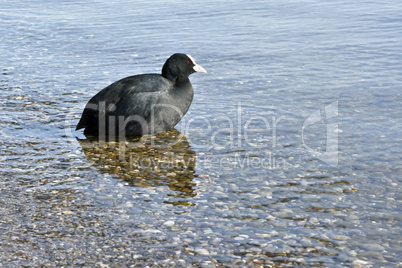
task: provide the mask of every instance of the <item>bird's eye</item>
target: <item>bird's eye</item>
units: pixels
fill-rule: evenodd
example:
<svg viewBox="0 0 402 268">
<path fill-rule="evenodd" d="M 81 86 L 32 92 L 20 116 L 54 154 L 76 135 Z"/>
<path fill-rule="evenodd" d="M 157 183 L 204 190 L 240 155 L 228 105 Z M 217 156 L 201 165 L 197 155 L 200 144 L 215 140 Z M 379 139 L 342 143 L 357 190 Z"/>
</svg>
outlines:
<svg viewBox="0 0 402 268">
<path fill-rule="evenodd" d="M 189 60 L 185 63 L 190 64 L 190 61 Z"/>
</svg>

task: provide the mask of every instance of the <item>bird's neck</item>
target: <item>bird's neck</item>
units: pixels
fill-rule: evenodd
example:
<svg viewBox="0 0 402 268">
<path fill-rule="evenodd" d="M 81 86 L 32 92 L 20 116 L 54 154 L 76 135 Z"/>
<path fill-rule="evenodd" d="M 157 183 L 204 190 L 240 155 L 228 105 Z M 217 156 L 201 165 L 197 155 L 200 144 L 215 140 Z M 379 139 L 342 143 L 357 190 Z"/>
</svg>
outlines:
<svg viewBox="0 0 402 268">
<path fill-rule="evenodd" d="M 178 76 L 174 82 L 176 87 L 180 87 L 185 86 L 189 84 L 190 84 L 190 80 L 189 80 L 188 76 L 184 77 L 179 76 L 179 78 Z"/>
</svg>

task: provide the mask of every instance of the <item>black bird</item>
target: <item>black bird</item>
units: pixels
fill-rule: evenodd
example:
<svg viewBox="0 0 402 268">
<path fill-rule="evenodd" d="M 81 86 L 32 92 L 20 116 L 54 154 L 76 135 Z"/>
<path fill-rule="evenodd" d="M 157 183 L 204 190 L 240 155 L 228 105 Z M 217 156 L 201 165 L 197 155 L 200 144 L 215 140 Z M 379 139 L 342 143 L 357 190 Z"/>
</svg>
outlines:
<svg viewBox="0 0 402 268">
<path fill-rule="evenodd" d="M 82 116 L 75 130 L 85 128 L 84 134 L 88 136 L 118 135 L 119 136 L 141 136 L 147 134 L 155 134 L 168 131 L 174 127 L 182 118 L 188 110 L 193 98 L 193 89 L 188 76 L 195 72 L 206 73 L 205 69 L 195 63 L 194 59 L 189 55 L 177 53 L 171 56 L 165 63 L 162 69 L 162 74 L 143 74 L 127 77 L 112 84 L 102 90 L 89 100 L 82 114 Z"/>
</svg>

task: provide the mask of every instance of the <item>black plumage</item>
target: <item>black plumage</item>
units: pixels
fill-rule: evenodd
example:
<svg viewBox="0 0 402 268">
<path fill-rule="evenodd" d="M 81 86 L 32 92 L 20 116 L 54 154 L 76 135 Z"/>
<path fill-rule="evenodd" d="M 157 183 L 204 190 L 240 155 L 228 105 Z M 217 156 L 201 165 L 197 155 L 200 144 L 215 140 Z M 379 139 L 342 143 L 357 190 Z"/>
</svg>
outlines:
<svg viewBox="0 0 402 268">
<path fill-rule="evenodd" d="M 193 89 L 188 76 L 195 72 L 206 73 L 205 69 L 195 63 L 192 57 L 186 54 L 176 53 L 169 58 L 165 63 L 162 69 L 162 74 L 144 74 L 132 76 L 122 79 L 110 85 L 102 90 L 90 99 L 84 110 L 81 118 L 75 130 L 85 128 L 84 135 L 94 136 L 109 135 L 141 136 L 145 134 L 154 134 L 167 131 L 175 126 L 182 118 L 186 113 L 189 108 L 193 98 Z"/>
</svg>

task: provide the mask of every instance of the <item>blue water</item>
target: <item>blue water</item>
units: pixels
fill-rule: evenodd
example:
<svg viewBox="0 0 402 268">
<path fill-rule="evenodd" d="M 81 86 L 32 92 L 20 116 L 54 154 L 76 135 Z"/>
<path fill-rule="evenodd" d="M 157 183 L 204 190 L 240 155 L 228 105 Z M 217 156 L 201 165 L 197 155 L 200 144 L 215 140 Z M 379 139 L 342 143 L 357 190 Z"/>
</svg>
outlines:
<svg viewBox="0 0 402 268">
<path fill-rule="evenodd" d="M 60 266 L 64 265 L 125 267 L 131 265 L 150 266 L 240 266 L 397 267 L 401 265 L 401 202 L 402 130 L 401 104 L 402 68 L 402 4 L 397 1 L 309 1 L 197 2 L 77 1 L 3 1 L 0 5 L 1 66 L 0 85 L 0 184 L 0 263 L 6 266 Z M 190 76 L 196 95 L 188 113 L 173 132 L 136 141 L 116 143 L 88 140 L 74 128 L 87 101 L 102 88 L 123 77 L 141 73 L 158 73 L 166 59 L 175 52 L 188 53 L 209 72 Z"/>
</svg>

